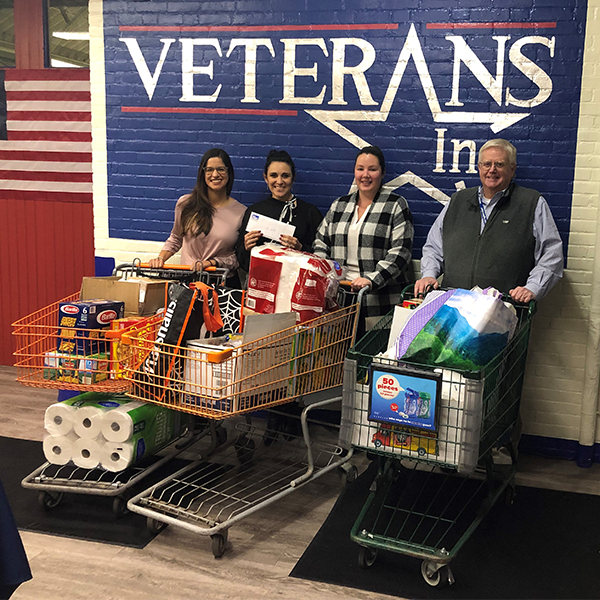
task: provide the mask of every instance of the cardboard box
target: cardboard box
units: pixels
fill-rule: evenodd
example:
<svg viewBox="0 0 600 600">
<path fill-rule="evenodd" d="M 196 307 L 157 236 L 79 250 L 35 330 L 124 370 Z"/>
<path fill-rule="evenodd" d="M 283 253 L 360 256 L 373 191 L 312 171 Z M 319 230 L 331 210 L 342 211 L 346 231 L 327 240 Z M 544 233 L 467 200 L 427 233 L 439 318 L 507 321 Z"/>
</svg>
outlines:
<svg viewBox="0 0 600 600">
<path fill-rule="evenodd" d="M 107 379 L 109 375 L 109 362 L 104 354 L 98 354 L 92 356 L 80 358 L 79 362 L 78 377 L 79 384 L 94 384 Z"/>
<path fill-rule="evenodd" d="M 96 300 L 64 302 L 59 304 L 58 319 L 59 332 L 58 330 L 57 351 L 66 353 L 87 356 L 99 353 L 108 353 L 110 344 L 99 330 L 108 328 L 112 320 L 123 317 L 124 303 L 120 301 Z"/>
<path fill-rule="evenodd" d="M 43 372 L 43 378 L 47 380 L 57 380 L 60 364 L 60 358 L 71 358 L 69 354 L 62 353 L 55 351 L 49 351 L 44 353 Z"/>
<path fill-rule="evenodd" d="M 236 376 L 239 384 L 242 403 L 258 407 L 287 396 L 293 385 L 292 347 L 295 334 L 289 331 L 283 336 L 278 333 L 296 327 L 296 312 L 283 313 L 247 315 L 245 322 L 242 347 L 244 351 L 238 362 Z"/>
<path fill-rule="evenodd" d="M 387 447 L 392 448 L 402 448 L 413 452 L 417 452 L 419 456 L 432 455 L 437 455 L 437 438 L 436 433 L 408 427 L 395 426 L 383 423 L 381 423 L 371 440 L 372 445 L 378 449 Z"/>
<path fill-rule="evenodd" d="M 111 340 L 110 349 L 110 357 L 112 373 L 111 377 L 115 379 L 122 379 L 124 376 L 124 361 L 128 355 L 128 346 L 122 346 L 120 338 L 115 338 Z M 145 321 L 146 317 L 134 316 L 113 320 L 110 325 L 110 330 L 121 330 L 131 328 Z M 137 333 L 143 337 L 147 337 L 152 333 L 153 329 L 149 324 L 144 331 Z"/>
<path fill-rule="evenodd" d="M 83 277 L 80 298 L 86 300 L 97 298 L 104 298 L 123 301 L 125 305 L 125 311 L 123 316 L 145 316 L 155 314 L 157 310 L 164 307 L 165 297 L 165 288 L 169 281 L 144 278 L 131 278 L 127 280 L 121 280 L 116 276 L 108 277 Z"/>
<path fill-rule="evenodd" d="M 94 384 L 109 378 L 109 362 L 105 354 L 99 354 L 85 357 L 65 354 L 52 351 L 44 353 L 44 361 L 43 378 L 49 380 L 62 381 L 70 383 Z"/>
</svg>

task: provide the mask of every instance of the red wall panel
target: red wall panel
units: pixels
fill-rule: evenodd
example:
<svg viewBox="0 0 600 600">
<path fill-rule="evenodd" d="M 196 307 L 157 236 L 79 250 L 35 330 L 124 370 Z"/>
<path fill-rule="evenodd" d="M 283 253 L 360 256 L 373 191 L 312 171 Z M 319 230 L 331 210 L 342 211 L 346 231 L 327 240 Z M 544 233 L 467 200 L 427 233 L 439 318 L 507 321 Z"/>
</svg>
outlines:
<svg viewBox="0 0 600 600">
<path fill-rule="evenodd" d="M 38 69 L 44 67 L 44 39 L 43 10 L 44 0 L 15 0 L 14 9 L 15 47 L 16 67 L 22 69 Z"/>
<path fill-rule="evenodd" d="M 83 276 L 94 276 L 94 249 L 93 204 L 85 203 L 0 199 L 0 364 L 12 365 L 14 346 L 10 326 L 15 320 L 78 290 Z"/>
</svg>

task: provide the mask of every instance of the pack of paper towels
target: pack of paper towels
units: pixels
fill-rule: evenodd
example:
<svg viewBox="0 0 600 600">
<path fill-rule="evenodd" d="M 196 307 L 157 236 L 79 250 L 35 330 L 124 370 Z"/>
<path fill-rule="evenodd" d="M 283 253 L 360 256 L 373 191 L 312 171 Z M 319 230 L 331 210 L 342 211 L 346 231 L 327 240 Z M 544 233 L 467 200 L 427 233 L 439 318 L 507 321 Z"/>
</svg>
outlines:
<svg viewBox="0 0 600 600">
<path fill-rule="evenodd" d="M 245 306 L 258 313 L 267 314 L 296 311 L 298 321 L 303 322 L 321 316 L 325 310 L 333 308 L 342 272 L 341 268 L 336 262 L 318 257 L 312 254 L 283 247 L 275 242 L 252 248 L 248 279 L 248 288 Z"/>
<path fill-rule="evenodd" d="M 45 414 L 45 428 L 48 434 L 44 439 L 43 450 L 47 461 L 53 464 L 64 465 L 71 461 L 79 467 L 89 469 L 100 467 L 112 472 L 117 472 L 160 450 L 181 434 L 182 428 L 181 413 L 158 405 L 130 400 L 124 396 L 90 392 L 49 406 Z"/>
</svg>

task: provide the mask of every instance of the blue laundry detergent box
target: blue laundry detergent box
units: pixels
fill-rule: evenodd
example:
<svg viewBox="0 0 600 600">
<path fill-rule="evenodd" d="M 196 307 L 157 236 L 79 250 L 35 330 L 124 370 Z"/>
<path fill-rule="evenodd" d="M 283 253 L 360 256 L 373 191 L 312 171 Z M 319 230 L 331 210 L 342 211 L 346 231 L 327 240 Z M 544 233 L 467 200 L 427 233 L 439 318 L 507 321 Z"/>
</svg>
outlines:
<svg viewBox="0 0 600 600">
<path fill-rule="evenodd" d="M 57 351 L 82 356 L 87 356 L 100 353 L 109 354 L 110 350 L 109 342 L 100 330 L 108 329 L 111 322 L 115 319 L 123 318 L 124 312 L 124 302 L 100 299 L 90 300 L 59 303 L 58 322 L 59 327 L 57 345 Z"/>
</svg>

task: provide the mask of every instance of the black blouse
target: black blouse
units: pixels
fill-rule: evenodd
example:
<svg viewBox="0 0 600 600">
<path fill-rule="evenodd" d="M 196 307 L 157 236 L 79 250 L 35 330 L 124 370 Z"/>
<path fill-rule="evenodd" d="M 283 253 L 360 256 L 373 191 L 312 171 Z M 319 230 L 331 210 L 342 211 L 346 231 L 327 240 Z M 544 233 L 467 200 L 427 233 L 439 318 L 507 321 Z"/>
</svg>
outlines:
<svg viewBox="0 0 600 600">
<path fill-rule="evenodd" d="M 292 218 L 287 222 L 296 227 L 294 235 L 302 244 L 302 251 L 311 252 L 317 229 L 323 218 L 318 208 L 314 205 L 296 198 L 296 206 L 292 210 Z M 274 219 L 279 220 L 285 205 L 282 201 L 270 197 L 251 206 L 247 209 L 242 221 L 236 246 L 236 253 L 240 267 L 245 271 L 249 271 L 250 251 L 245 250 L 244 238 L 248 221 L 251 213 L 254 212 Z M 261 245 L 270 240 L 261 237 L 256 245 Z"/>
</svg>

